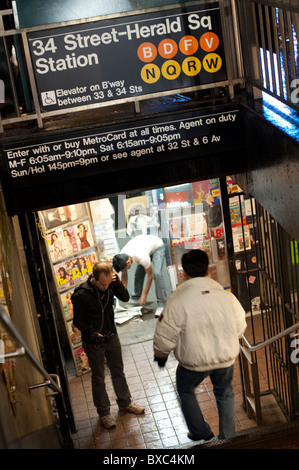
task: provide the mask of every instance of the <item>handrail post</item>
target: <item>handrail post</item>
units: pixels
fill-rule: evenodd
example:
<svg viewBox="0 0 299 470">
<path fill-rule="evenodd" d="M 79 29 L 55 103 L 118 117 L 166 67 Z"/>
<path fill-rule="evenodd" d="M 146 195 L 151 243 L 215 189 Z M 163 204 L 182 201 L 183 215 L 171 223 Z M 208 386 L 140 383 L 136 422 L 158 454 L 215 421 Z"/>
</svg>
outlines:
<svg viewBox="0 0 299 470">
<path fill-rule="evenodd" d="M 241 357 L 244 381 L 245 391 L 245 406 L 249 420 L 255 418 L 258 426 L 262 426 L 262 412 L 261 407 L 259 379 L 258 373 L 258 369 L 256 357 L 256 353 L 253 353 L 247 348 L 240 344 Z M 250 380 L 249 365 L 250 365 L 252 384 Z"/>
<path fill-rule="evenodd" d="M 73 448 L 73 443 L 70 434 L 69 428 L 67 424 L 67 419 L 63 399 L 63 394 L 60 382 L 59 376 L 55 374 L 48 374 L 46 371 L 36 358 L 7 314 L 0 304 L 0 323 L 2 323 L 9 334 L 15 339 L 17 348 L 15 352 L 1 355 L 4 359 L 10 357 L 16 357 L 22 355 L 26 355 L 32 364 L 41 374 L 45 379 L 44 383 L 31 386 L 29 389 L 38 388 L 44 386 L 50 386 L 55 392 L 47 396 L 55 395 L 56 404 L 59 409 L 63 410 L 62 414 L 59 415 L 60 419 L 60 424 L 64 424 L 60 429 L 64 444 L 64 447 Z"/>
<path fill-rule="evenodd" d="M 260 398 L 261 396 L 259 382 L 258 368 L 256 356 L 256 352 L 268 346 L 276 341 L 285 337 L 291 334 L 295 331 L 299 329 L 299 322 L 298 322 L 274 336 L 264 341 L 254 345 L 251 344 L 244 334 L 240 345 L 240 353 L 242 365 L 245 391 L 245 407 L 249 418 L 255 418 L 259 427 L 262 423 L 262 415 L 261 402 Z M 251 385 L 249 370 L 249 365 L 250 365 L 252 385 Z"/>
<path fill-rule="evenodd" d="M 23 351 L 28 357 L 31 362 L 40 373 L 49 381 L 49 385 L 53 388 L 60 394 L 62 393 L 62 390 L 42 366 L 31 351 L 12 322 L 10 318 L 6 313 L 0 305 L 0 322 L 4 325 L 6 329 L 14 338 L 18 344 L 17 348 L 23 348 Z M 13 353 L 9 353 L 9 357 L 19 355 L 18 350 Z"/>
</svg>

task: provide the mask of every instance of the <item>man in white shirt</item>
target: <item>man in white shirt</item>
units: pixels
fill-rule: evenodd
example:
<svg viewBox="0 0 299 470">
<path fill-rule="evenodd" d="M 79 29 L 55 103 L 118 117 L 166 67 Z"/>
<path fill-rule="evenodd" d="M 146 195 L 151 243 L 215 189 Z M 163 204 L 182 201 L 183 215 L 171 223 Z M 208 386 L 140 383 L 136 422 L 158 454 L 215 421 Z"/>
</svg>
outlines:
<svg viewBox="0 0 299 470">
<path fill-rule="evenodd" d="M 162 239 L 154 235 L 138 235 L 129 241 L 124 247 L 119 254 L 115 255 L 113 259 L 113 263 L 114 269 L 118 272 L 122 271 L 122 282 L 126 287 L 128 282 L 128 271 L 132 264 L 137 264 L 134 282 L 134 294 L 131 296 L 138 298 L 140 305 L 144 305 L 146 302 L 153 278 L 154 279 L 158 308 L 162 309 L 167 299 L 164 279 L 163 274 L 163 267 L 165 260 L 165 246 Z M 143 287 L 145 276 L 147 276 L 144 290 Z"/>
</svg>

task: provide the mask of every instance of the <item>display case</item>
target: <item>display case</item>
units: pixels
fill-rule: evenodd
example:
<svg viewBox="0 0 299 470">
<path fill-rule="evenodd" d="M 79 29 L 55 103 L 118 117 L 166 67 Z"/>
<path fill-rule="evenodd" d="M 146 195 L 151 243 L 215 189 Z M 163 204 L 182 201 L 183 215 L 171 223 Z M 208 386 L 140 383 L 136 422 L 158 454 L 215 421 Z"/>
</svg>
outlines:
<svg viewBox="0 0 299 470">
<path fill-rule="evenodd" d="M 164 221 L 163 226 L 167 228 L 168 234 L 164 234 L 164 237 L 169 236 L 172 264 L 169 268 L 173 289 L 183 281 L 183 272 L 181 264 L 181 260 L 182 256 L 186 250 L 195 249 L 202 249 L 209 255 L 209 270 L 211 277 L 222 285 L 225 289 L 230 289 L 230 280 L 227 259 L 226 255 L 224 233 L 220 200 L 220 195 L 218 179 L 213 180 L 207 180 L 170 187 L 164 188 L 158 196 L 161 217 Z"/>
</svg>

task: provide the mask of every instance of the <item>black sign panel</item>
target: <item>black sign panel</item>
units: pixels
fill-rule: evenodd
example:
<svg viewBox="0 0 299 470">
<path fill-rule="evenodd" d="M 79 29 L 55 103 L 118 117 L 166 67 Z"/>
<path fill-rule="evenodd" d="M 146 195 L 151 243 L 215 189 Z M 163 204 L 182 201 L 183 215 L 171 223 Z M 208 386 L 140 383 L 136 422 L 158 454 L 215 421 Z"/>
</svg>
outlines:
<svg viewBox="0 0 299 470">
<path fill-rule="evenodd" d="M 221 25 L 219 3 L 212 3 L 201 6 L 185 7 L 151 13 L 112 19 L 32 33 L 28 35 L 31 54 L 42 110 L 48 111 L 125 99 L 156 93 L 223 81 L 227 80 Z"/>
<path fill-rule="evenodd" d="M 50 182 L 51 184 L 96 175 L 102 176 L 106 173 L 167 162 L 189 158 L 197 158 L 238 149 L 242 146 L 241 118 L 239 109 L 232 107 L 221 107 L 209 111 L 205 110 L 195 111 L 163 118 L 159 117 L 92 130 L 87 130 L 75 133 L 59 135 L 50 139 L 46 138 L 25 143 L 7 144 L 4 148 L 6 175 L 5 180 L 10 190 L 42 185 Z"/>
</svg>

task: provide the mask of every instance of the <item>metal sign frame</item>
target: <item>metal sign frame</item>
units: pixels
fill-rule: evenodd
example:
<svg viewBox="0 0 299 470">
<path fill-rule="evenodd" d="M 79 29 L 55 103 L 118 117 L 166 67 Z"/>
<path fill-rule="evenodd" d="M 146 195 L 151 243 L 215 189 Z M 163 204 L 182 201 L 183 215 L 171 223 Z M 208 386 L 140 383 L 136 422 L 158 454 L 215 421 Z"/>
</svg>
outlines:
<svg viewBox="0 0 299 470">
<path fill-rule="evenodd" d="M 224 45 L 224 50 L 227 73 L 227 80 L 209 84 L 190 86 L 186 88 L 178 88 L 174 90 L 166 90 L 162 92 L 144 94 L 142 97 L 135 97 L 123 98 L 101 103 L 82 105 L 61 110 L 48 111 L 44 112 L 39 105 L 39 100 L 35 77 L 30 52 L 28 38 L 29 33 L 40 31 L 46 31 L 56 28 L 86 24 L 93 22 L 136 16 L 146 13 L 164 12 L 172 8 L 176 8 L 178 4 L 170 5 L 164 7 L 147 9 L 142 11 L 132 11 L 123 13 L 84 19 L 80 21 L 72 21 L 59 23 L 37 27 L 5 30 L 3 23 L 3 16 L 12 14 L 12 10 L 5 10 L 0 12 L 0 35 L 5 42 L 10 36 L 17 35 L 21 38 L 30 90 L 32 97 L 33 111 L 29 112 L 25 115 L 20 115 L 17 99 L 15 103 L 16 116 L 0 119 L 0 132 L 3 132 L 3 126 L 11 123 L 35 119 L 39 128 L 43 128 L 43 120 L 54 116 L 58 116 L 62 114 L 78 112 L 100 108 L 130 102 L 134 103 L 135 109 L 138 114 L 139 110 L 139 103 L 140 99 L 145 100 L 172 95 L 178 93 L 189 93 L 194 91 L 220 87 L 228 87 L 230 98 L 234 97 L 234 85 L 244 82 L 244 77 L 242 65 L 235 49 L 239 39 L 239 34 L 238 25 L 235 8 L 235 0 L 225 0 L 219 3 Z M 205 5 L 204 1 L 186 3 L 187 7 Z M 210 4 L 219 4 L 213 0 L 210 0 Z M 7 57 L 7 62 L 9 66 L 9 57 Z M 228 8 L 231 14 L 227 14 Z"/>
<path fill-rule="evenodd" d="M 218 3 L 210 3 L 205 5 L 187 6 L 151 13 L 145 13 L 133 16 L 116 18 L 85 24 L 57 28 L 46 32 L 29 33 L 28 39 L 33 67 L 39 95 L 40 105 L 43 111 L 78 107 L 78 103 L 93 104 L 124 99 L 163 94 L 168 91 L 184 90 L 203 85 L 213 84 L 227 81 L 226 65 L 220 14 L 220 7 Z"/>
</svg>

